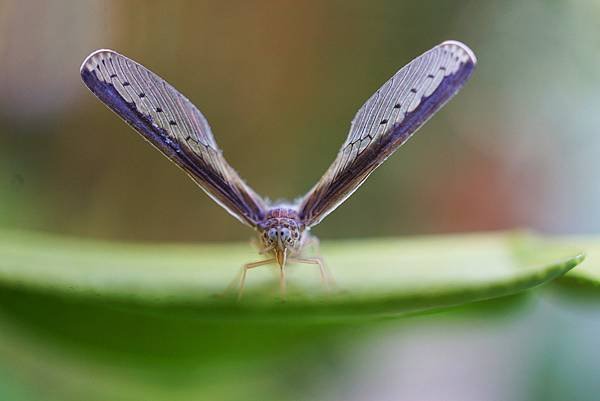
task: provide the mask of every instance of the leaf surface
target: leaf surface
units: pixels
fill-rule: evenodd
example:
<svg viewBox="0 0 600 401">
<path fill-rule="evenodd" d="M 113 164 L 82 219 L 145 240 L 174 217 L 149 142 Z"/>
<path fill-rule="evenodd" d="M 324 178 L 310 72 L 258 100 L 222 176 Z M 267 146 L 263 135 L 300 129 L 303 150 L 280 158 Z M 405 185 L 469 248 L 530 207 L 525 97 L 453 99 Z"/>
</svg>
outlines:
<svg viewBox="0 0 600 401">
<path fill-rule="evenodd" d="M 310 265 L 291 265 L 288 269 L 289 292 L 284 302 L 278 296 L 277 272 L 274 267 L 262 267 L 249 271 L 244 299 L 237 302 L 235 289 L 226 290 L 244 262 L 260 259 L 248 244 L 216 244 L 186 245 L 113 243 L 22 232 L 0 231 L 0 287 L 56 294 L 67 297 L 92 299 L 134 307 L 147 307 L 159 312 L 191 314 L 200 319 L 226 318 L 325 319 L 348 319 L 392 316 L 411 312 L 445 307 L 512 294 L 541 284 L 564 274 L 583 260 L 583 255 L 577 248 L 520 232 L 506 232 L 409 238 L 342 241 L 323 241 L 322 254 L 336 281 L 334 289 L 327 293 L 320 282 L 317 268 Z"/>
</svg>

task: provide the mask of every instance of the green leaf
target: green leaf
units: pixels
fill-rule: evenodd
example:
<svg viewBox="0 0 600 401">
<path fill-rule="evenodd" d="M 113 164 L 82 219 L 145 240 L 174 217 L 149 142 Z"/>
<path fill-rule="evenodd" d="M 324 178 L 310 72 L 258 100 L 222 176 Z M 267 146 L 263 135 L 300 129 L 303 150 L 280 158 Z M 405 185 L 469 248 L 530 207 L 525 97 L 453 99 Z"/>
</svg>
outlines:
<svg viewBox="0 0 600 401">
<path fill-rule="evenodd" d="M 323 241 L 323 255 L 337 279 L 337 289 L 331 294 L 323 293 L 316 268 L 302 265 L 290 267 L 290 294 L 284 303 L 277 296 L 277 278 L 274 269 L 262 268 L 249 272 L 247 293 L 241 302 L 236 301 L 235 293 L 221 295 L 243 262 L 257 258 L 249 245 L 136 245 L 85 240 L 19 232 L 0 232 L 0 377 L 0 399 L 20 400 L 99 400 L 113 399 L 174 400 L 209 399 L 217 401 L 313 399 L 303 391 L 312 387 L 320 366 L 335 350 L 341 334 L 356 336 L 377 325 L 363 324 L 364 319 L 439 308 L 515 293 L 560 276 L 582 260 L 582 255 L 569 246 L 522 233 L 500 233 L 383 240 Z"/>
<path fill-rule="evenodd" d="M 203 244 L 199 245 L 135 244 L 113 243 L 20 232 L 0 232 L 0 289 L 13 290 L 17 289 L 54 294 L 76 299 L 100 300 L 131 308 L 150 308 L 154 313 L 185 314 L 201 319 L 272 319 L 349 320 L 388 316 L 455 305 L 512 294 L 541 284 L 564 274 L 583 260 L 583 255 L 571 246 L 557 244 L 529 234 L 517 232 L 438 236 L 402 239 L 379 239 L 344 241 L 323 241 L 322 254 L 336 280 L 336 286 L 331 293 L 323 290 L 316 267 L 309 265 L 291 265 L 288 270 L 289 293 L 284 302 L 278 296 L 277 271 L 271 267 L 262 267 L 249 271 L 246 291 L 242 300 L 237 302 L 235 290 L 224 292 L 244 262 L 260 259 L 248 244 Z"/>
</svg>

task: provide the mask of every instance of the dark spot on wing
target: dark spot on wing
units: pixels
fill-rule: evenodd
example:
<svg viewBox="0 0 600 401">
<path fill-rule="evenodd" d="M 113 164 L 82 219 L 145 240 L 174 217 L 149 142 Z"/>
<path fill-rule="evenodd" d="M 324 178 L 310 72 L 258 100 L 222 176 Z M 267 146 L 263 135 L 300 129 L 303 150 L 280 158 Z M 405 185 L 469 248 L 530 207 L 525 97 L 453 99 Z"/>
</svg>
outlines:
<svg viewBox="0 0 600 401">
<path fill-rule="evenodd" d="M 402 106 L 398 103 L 394 105 L 395 110 L 396 109 L 398 109 Z"/>
<path fill-rule="evenodd" d="M 144 98 L 145 97 L 145 93 L 140 93 L 139 96 L 140 98 Z"/>
<path fill-rule="evenodd" d="M 434 78 L 434 75 L 432 74 L 428 74 L 427 77 L 430 78 Z"/>
<path fill-rule="evenodd" d="M 175 121 L 171 120 L 170 119 L 169 124 L 172 126 L 176 126 L 177 124 Z"/>
<path fill-rule="evenodd" d="M 384 119 L 379 123 L 382 124 L 386 124 L 388 121 L 388 119 Z"/>
<path fill-rule="evenodd" d="M 417 89 L 413 88 L 409 90 L 411 91 L 409 92 L 416 93 L 417 93 Z"/>
<path fill-rule="evenodd" d="M 163 112 L 162 108 L 158 107 L 156 108 L 156 112 Z"/>
<path fill-rule="evenodd" d="M 110 76 L 111 80 L 112 78 L 116 78 L 117 76 L 117 74 L 111 74 Z"/>
<path fill-rule="evenodd" d="M 446 71 L 446 67 L 445 66 L 441 66 L 440 69 L 442 71 Z"/>
<path fill-rule="evenodd" d="M 126 87 L 124 86 L 129 86 L 130 84 L 130 83 L 126 81 L 122 83 L 123 86 Z"/>
</svg>

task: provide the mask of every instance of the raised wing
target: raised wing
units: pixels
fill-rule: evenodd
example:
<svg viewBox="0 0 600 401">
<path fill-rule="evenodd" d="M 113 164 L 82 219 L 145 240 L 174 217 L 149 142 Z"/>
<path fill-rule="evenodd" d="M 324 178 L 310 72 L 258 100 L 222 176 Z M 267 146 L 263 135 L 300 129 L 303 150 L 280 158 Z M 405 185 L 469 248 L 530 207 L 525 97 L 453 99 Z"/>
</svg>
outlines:
<svg viewBox="0 0 600 401">
<path fill-rule="evenodd" d="M 336 159 L 316 185 L 301 199 L 298 209 L 300 217 L 308 227 L 314 226 L 346 200 L 366 179 L 375 170 L 423 124 L 461 89 L 470 76 L 476 64 L 476 58 L 470 49 L 464 44 L 454 41 L 446 41 L 426 52 L 401 69 L 391 78 L 359 109 L 352 122 L 349 135 L 339 152 Z"/>
<path fill-rule="evenodd" d="M 81 67 L 81 75 L 84 82 L 96 96 L 121 117 L 156 148 L 188 174 L 209 196 L 245 225 L 253 226 L 264 217 L 266 206 L 263 200 L 246 184 L 226 161 L 216 143 L 206 119 L 190 101 L 164 80 L 141 65 L 120 54 L 110 50 L 98 50 L 87 57 Z"/>
</svg>

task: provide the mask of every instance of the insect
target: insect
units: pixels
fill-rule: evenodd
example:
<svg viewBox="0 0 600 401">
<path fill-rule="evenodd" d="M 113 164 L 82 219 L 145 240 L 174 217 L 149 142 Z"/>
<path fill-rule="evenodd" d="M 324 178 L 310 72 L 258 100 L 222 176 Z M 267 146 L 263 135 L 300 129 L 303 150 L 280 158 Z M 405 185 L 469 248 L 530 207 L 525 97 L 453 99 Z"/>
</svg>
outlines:
<svg viewBox="0 0 600 401">
<path fill-rule="evenodd" d="M 446 41 L 429 50 L 402 68 L 374 93 L 358 111 L 352 121 L 349 134 L 332 165 L 306 195 L 294 202 L 271 204 L 255 193 L 226 161 L 212 134 L 209 124 L 201 112 L 184 96 L 160 77 L 134 61 L 112 50 L 97 50 L 86 58 L 80 70 L 83 81 L 96 96 L 130 125 L 150 143 L 190 176 L 210 197 L 241 222 L 255 230 L 259 240 L 260 253 L 267 256 L 263 260 L 245 264 L 241 271 L 238 293 L 241 298 L 248 270 L 267 264 L 278 264 L 280 289 L 283 296 L 286 290 L 286 265 L 290 263 L 312 264 L 319 267 L 322 281 L 327 285 L 329 278 L 321 258 L 305 256 L 304 250 L 317 239 L 308 232 L 342 203 L 397 149 L 423 124 L 459 91 L 472 74 L 477 60 L 468 46 L 456 41 Z"/>
</svg>

